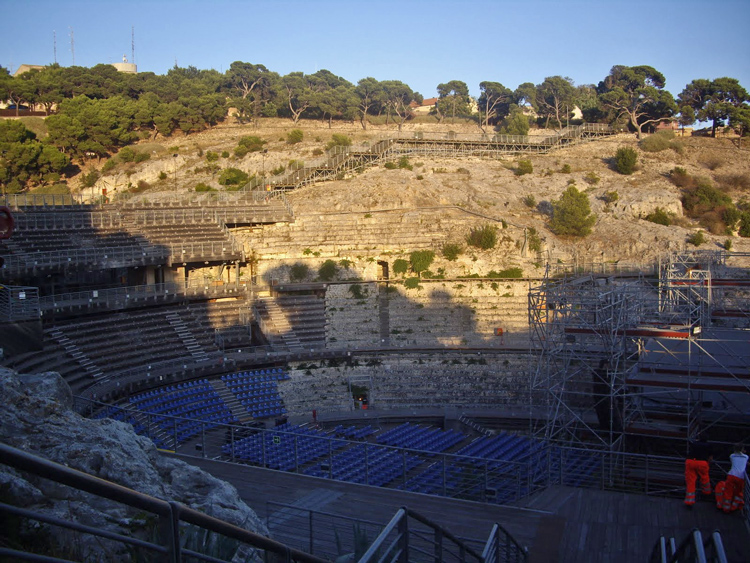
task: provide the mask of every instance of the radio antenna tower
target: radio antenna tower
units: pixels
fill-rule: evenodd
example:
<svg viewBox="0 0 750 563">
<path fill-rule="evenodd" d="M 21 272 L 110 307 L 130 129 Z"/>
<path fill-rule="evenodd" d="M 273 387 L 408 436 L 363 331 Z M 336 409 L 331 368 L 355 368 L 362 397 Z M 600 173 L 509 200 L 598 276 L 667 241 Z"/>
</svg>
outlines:
<svg viewBox="0 0 750 563">
<path fill-rule="evenodd" d="M 134 26 L 131 26 L 131 62 L 133 63 L 137 62 L 135 60 L 135 53 L 134 32 Z"/>
<path fill-rule="evenodd" d="M 70 32 L 70 36 L 72 60 L 72 66 L 75 66 L 75 59 L 74 38 L 74 33 L 72 27 L 69 27 Z"/>
<path fill-rule="evenodd" d="M 53 30 L 53 53 L 54 63 L 57 64 L 57 59 L 56 40 L 56 30 Z"/>
</svg>

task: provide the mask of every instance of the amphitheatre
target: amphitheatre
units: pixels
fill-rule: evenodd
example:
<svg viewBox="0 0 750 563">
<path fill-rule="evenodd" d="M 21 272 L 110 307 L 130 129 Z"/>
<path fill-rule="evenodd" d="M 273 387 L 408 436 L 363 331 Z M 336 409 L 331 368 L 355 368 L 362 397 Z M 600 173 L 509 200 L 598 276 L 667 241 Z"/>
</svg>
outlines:
<svg viewBox="0 0 750 563">
<path fill-rule="evenodd" d="M 640 147 L 634 134 L 583 125 L 516 138 L 482 135 L 474 124 L 407 123 L 401 129 L 269 119 L 247 126 L 230 121 L 201 133 L 133 145 L 152 156 L 144 162 L 124 164 L 71 196 L 5 196 L 15 223 L 12 236 L 1 243 L 0 296 L 3 390 L 69 424 L 106 426 L 150 457 L 181 459 L 233 484 L 259 521 L 254 530 L 279 542 L 252 549 L 294 548 L 289 560 L 330 561 L 344 553 L 369 558 L 357 541 L 403 530 L 386 526 L 400 505 L 413 510 L 409 560 L 646 561 L 659 542 L 682 541 L 699 528 L 707 551 L 726 553 L 724 561 L 741 561 L 750 536 L 747 510 L 727 518 L 707 502 L 683 511 L 685 443 L 704 430 L 718 443 L 750 442 L 749 345 L 750 238 L 706 233 L 700 246 L 686 242 L 703 228 L 683 211 L 681 189 L 669 179 L 674 168 L 715 181 L 750 175 L 750 153 L 731 138 L 679 137 L 680 151 L 640 152 L 635 174 L 618 174 L 611 160 L 620 147 Z M 596 221 L 586 237 L 558 237 L 549 228 L 549 207 L 572 185 L 587 195 Z M 51 444 L 28 449 L 106 479 L 116 472 L 66 457 Z M 231 166 L 246 171 L 254 180 L 231 192 L 217 183 L 217 169 Z M 263 150 L 230 157 L 240 138 L 251 134 L 264 140 Z M 485 227 L 497 235 L 489 249 L 468 245 L 467 236 Z M 38 405 L 20 382 L 28 377 L 52 398 Z M 659 207 L 673 218 L 671 226 L 644 220 Z M 333 133 L 350 137 L 352 145 L 324 150 Z M 2 441 L 23 450 L 30 442 L 5 431 Z M 414 269 L 414 253 L 432 253 L 428 267 Z M 38 381 L 53 371 L 67 384 Z M 291 129 L 303 131 L 301 142 L 288 143 Z M 218 513 L 241 526 L 249 517 Z M 532 172 L 519 174 L 521 160 L 531 161 Z M 438 556 L 435 528 L 446 545 Z"/>
</svg>

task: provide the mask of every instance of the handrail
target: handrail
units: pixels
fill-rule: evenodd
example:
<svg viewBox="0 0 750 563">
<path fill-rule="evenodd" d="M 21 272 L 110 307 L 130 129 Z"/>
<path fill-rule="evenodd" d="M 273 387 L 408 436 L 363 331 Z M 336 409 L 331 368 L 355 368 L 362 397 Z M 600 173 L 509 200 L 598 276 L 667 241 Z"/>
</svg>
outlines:
<svg viewBox="0 0 750 563">
<path fill-rule="evenodd" d="M 495 523 L 491 531 L 482 554 L 484 563 L 490 563 L 502 561 L 507 562 L 526 562 L 528 558 L 528 550 L 523 546 L 499 523 Z"/>
<path fill-rule="evenodd" d="M 682 541 L 679 545 L 675 546 L 674 538 L 659 537 L 651 553 L 649 563 L 705 563 L 709 560 L 716 563 L 727 563 L 727 558 L 719 530 L 713 532 L 704 541 L 700 531 L 695 527 Z"/>
<path fill-rule="evenodd" d="M 479 562 L 484 562 L 483 557 L 463 541 L 444 528 L 418 513 L 403 506 L 396 513 L 380 534 L 373 542 L 358 563 L 368 563 L 373 560 L 410 561 L 410 555 L 410 542 L 414 532 L 410 532 L 408 523 L 411 518 L 431 529 L 434 533 L 434 539 L 431 541 L 421 535 L 421 539 L 433 545 L 435 561 L 445 561 L 448 556 L 453 555 L 443 545 L 443 539 L 450 540 L 454 547 L 458 547 L 460 554 L 458 560 L 467 561 L 467 555 Z M 393 532 L 397 535 L 386 545 Z"/>
<path fill-rule="evenodd" d="M 0 442 L 0 462 L 12 467 L 94 495 L 124 504 L 156 515 L 159 519 L 161 534 L 159 543 L 151 544 L 154 548 L 165 553 L 170 561 L 180 561 L 180 522 L 190 523 L 215 533 L 223 535 L 266 551 L 280 555 L 288 560 L 306 563 L 322 563 L 326 561 L 290 547 L 257 533 L 249 531 L 176 502 L 159 499 L 120 485 L 23 451 Z M 98 532 L 92 529 L 91 533 Z"/>
</svg>

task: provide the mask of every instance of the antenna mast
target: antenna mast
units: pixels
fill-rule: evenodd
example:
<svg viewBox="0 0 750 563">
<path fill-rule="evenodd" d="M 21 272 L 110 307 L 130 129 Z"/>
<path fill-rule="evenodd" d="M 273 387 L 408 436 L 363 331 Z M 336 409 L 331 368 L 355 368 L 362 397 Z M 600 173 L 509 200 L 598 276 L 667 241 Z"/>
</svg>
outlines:
<svg viewBox="0 0 750 563">
<path fill-rule="evenodd" d="M 134 33 L 134 26 L 131 26 L 131 63 L 135 63 L 135 52 Z"/>
<path fill-rule="evenodd" d="M 72 58 L 72 65 L 75 66 L 75 59 L 74 38 L 74 33 L 72 27 L 69 27 L 70 33 L 71 50 Z"/>
<path fill-rule="evenodd" d="M 56 30 L 53 30 L 53 53 L 54 63 L 57 64 L 57 58 L 56 39 Z"/>
</svg>

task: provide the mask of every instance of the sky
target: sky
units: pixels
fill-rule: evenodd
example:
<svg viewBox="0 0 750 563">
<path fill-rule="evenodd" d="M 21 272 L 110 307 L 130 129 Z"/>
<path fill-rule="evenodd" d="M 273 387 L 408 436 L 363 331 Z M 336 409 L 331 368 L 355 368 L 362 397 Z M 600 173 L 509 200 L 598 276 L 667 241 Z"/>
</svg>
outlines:
<svg viewBox="0 0 750 563">
<path fill-rule="evenodd" d="M 298 70 L 308 74 L 324 68 L 354 83 L 368 75 L 380 80 L 401 80 L 427 98 L 436 96 L 436 85 L 453 80 L 465 81 L 472 95 L 478 96 L 481 81 L 496 81 L 512 89 L 525 82 L 540 84 L 547 76 L 568 76 L 577 84 L 598 84 L 614 65 L 651 65 L 666 76 L 666 88 L 676 97 L 692 79 L 730 76 L 750 91 L 750 0 L 369 0 L 95 0 L 0 0 L 0 65 L 13 71 L 21 64 L 90 66 L 121 61 L 124 54 L 139 70 L 163 74 L 175 66 L 226 71 L 234 60 L 260 64 L 282 75 Z"/>
</svg>

